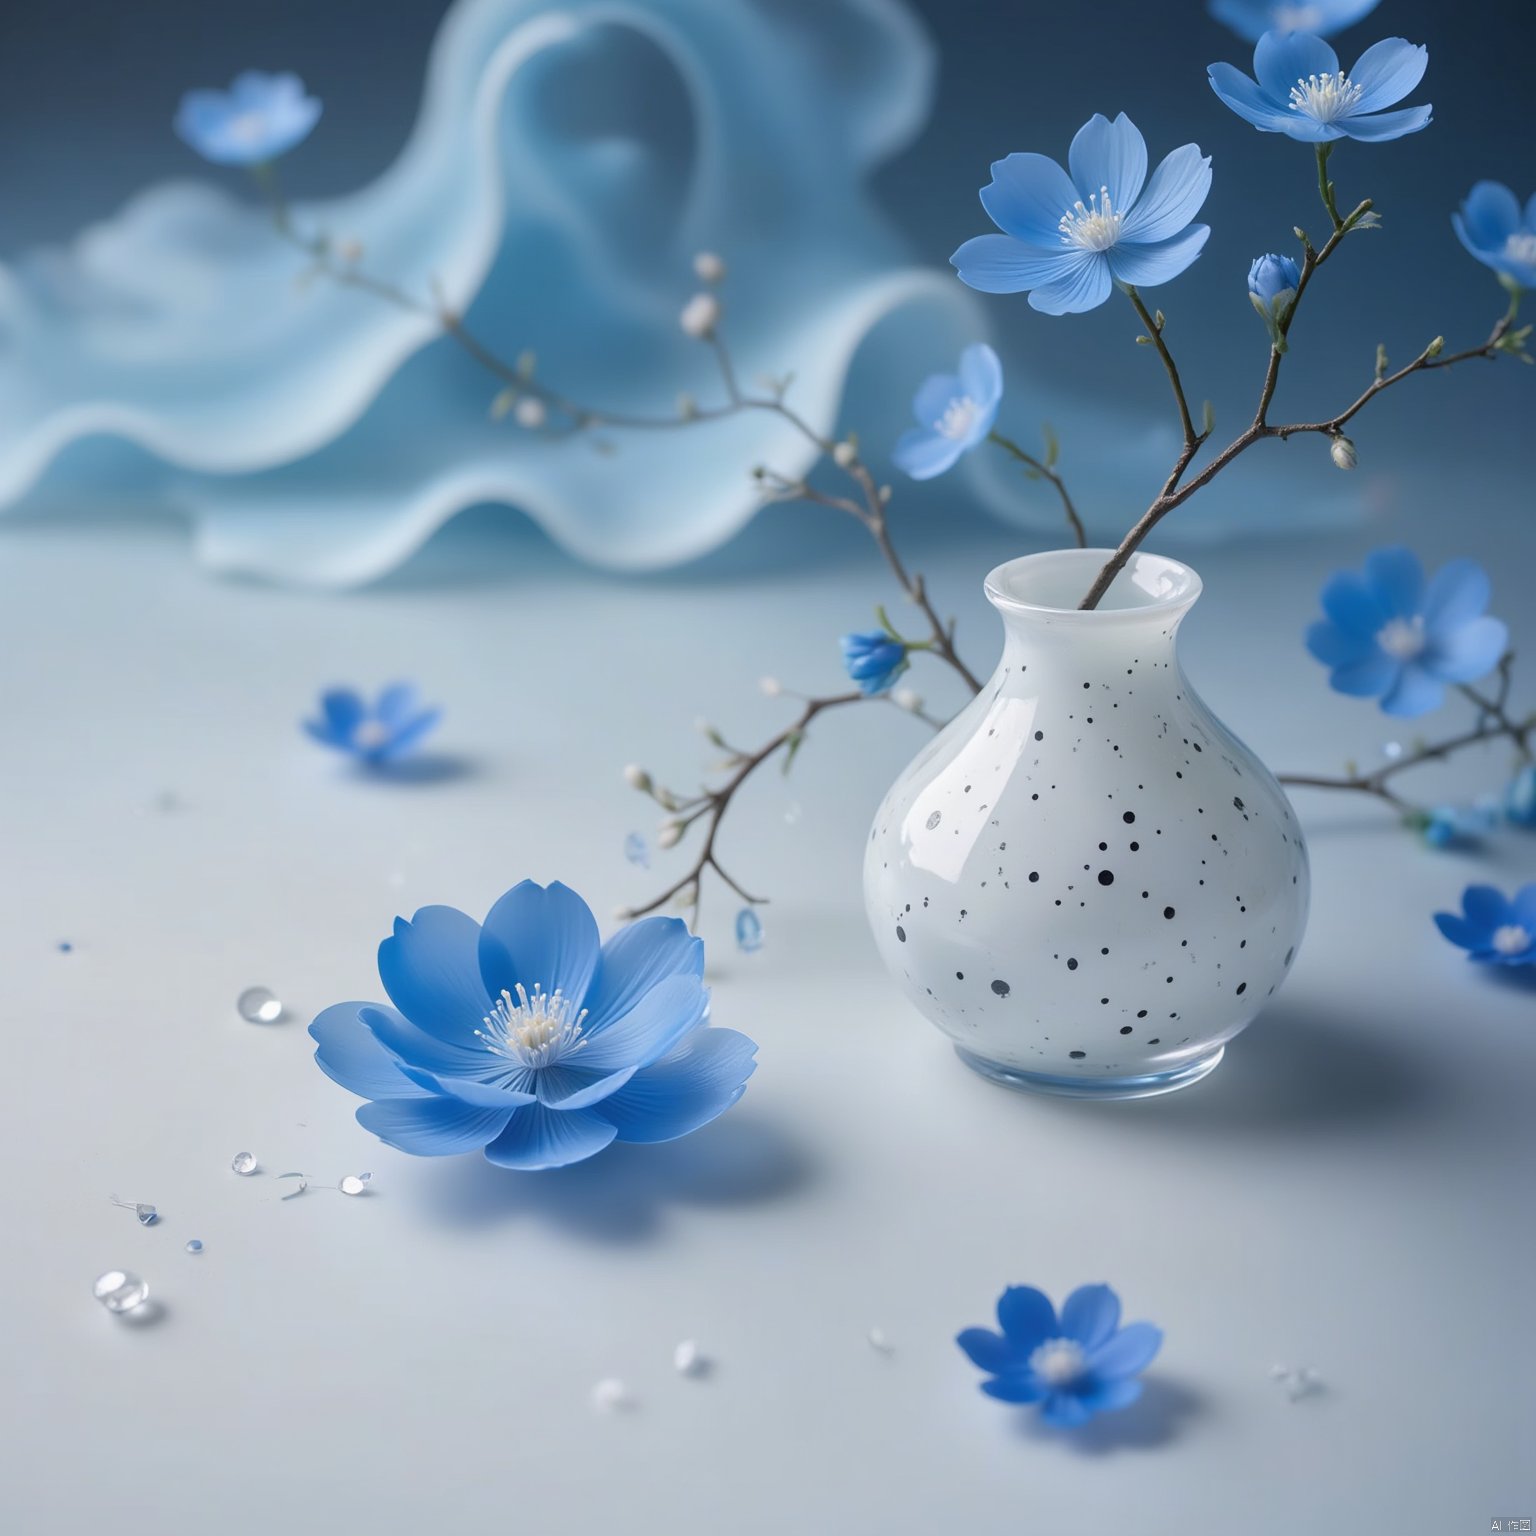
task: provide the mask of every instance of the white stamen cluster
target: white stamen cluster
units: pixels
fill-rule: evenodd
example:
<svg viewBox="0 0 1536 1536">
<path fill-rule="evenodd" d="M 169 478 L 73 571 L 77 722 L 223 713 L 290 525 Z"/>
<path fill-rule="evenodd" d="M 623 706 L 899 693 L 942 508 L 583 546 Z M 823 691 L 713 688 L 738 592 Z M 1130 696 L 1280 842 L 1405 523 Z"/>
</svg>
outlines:
<svg viewBox="0 0 1536 1536">
<path fill-rule="evenodd" d="M 1058 224 L 1062 243 L 1082 250 L 1102 252 L 1114 245 L 1119 238 L 1124 213 L 1113 208 L 1111 196 L 1107 188 L 1101 186 L 1099 193 L 1090 196 L 1086 205 L 1080 198 L 1061 218 Z"/>
<path fill-rule="evenodd" d="M 1524 231 L 1516 231 L 1507 238 L 1504 249 L 1504 255 L 1513 262 L 1536 266 L 1536 232 Z"/>
<path fill-rule="evenodd" d="M 361 750 L 370 751 L 386 745 L 391 738 L 391 730 L 379 719 L 365 719 L 356 726 L 353 735 L 353 744 Z"/>
<path fill-rule="evenodd" d="M 1496 953 L 1505 956 L 1510 956 L 1523 953 L 1532 945 L 1532 934 L 1523 926 L 1516 924 L 1508 924 L 1497 928 L 1492 937 L 1492 946 Z"/>
<path fill-rule="evenodd" d="M 1326 125 L 1355 110 L 1363 93 L 1363 87 L 1352 83 L 1342 72 L 1336 73 L 1324 72 L 1299 79 L 1289 92 L 1289 108 Z"/>
<path fill-rule="evenodd" d="M 969 433 L 979 413 L 979 406 L 970 396 L 962 395 L 951 398 L 941 416 L 934 423 L 934 430 L 949 440 L 961 440 Z"/>
<path fill-rule="evenodd" d="M 1050 1386 L 1066 1386 L 1083 1375 L 1087 1363 L 1083 1347 L 1073 1339 L 1055 1338 L 1046 1341 L 1037 1347 L 1030 1356 L 1029 1365 L 1042 1382 Z"/>
<path fill-rule="evenodd" d="M 1426 644 L 1423 616 L 1416 616 L 1411 619 L 1398 617 L 1391 620 L 1376 633 L 1376 642 L 1386 654 L 1400 661 L 1411 661 L 1423 652 Z"/>
<path fill-rule="evenodd" d="M 483 1018 L 487 1029 L 474 1032 L 489 1051 L 520 1066 L 535 1068 L 549 1067 L 564 1056 L 585 1046 L 583 1024 L 588 1012 L 584 1009 L 573 1017 L 574 1005 L 558 988 L 549 995 L 536 983 L 531 996 L 519 982 L 514 995 L 504 988 L 492 1012 Z"/>
</svg>

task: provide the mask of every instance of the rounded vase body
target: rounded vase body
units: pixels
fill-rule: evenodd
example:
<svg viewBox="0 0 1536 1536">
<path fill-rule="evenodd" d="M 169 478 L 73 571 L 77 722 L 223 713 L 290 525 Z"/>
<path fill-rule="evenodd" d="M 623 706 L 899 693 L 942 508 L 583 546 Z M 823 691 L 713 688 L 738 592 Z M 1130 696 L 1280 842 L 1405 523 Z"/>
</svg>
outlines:
<svg viewBox="0 0 1536 1536">
<path fill-rule="evenodd" d="M 1175 646 L 1179 623 L 1201 592 L 1198 575 L 1178 561 L 1135 554 L 1095 611 L 1076 608 L 1110 551 L 1068 550 L 1025 557 L 1002 565 L 987 578 L 986 595 L 1002 615 L 1007 636 L 999 667 L 978 696 L 915 758 L 889 791 L 877 815 L 865 855 L 866 909 L 884 962 L 918 1008 L 951 1039 L 968 1065 L 1011 1085 L 1080 1096 L 1139 1097 L 1179 1088 L 1204 1076 L 1282 982 L 1303 936 L 1309 893 L 1307 853 L 1296 819 L 1276 778 L 1208 710 L 1183 676 Z"/>
</svg>

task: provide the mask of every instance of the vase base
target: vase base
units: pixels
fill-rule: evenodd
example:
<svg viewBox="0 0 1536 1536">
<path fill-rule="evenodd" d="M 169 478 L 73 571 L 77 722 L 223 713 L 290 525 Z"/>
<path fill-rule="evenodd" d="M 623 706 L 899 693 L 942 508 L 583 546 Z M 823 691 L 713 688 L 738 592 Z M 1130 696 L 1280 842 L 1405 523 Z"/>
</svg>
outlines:
<svg viewBox="0 0 1536 1536">
<path fill-rule="evenodd" d="M 1034 1073 L 992 1062 L 956 1045 L 955 1052 L 965 1064 L 986 1078 L 1016 1090 L 1075 1098 L 1099 1100 L 1124 1100 L 1157 1096 L 1173 1092 L 1201 1081 L 1219 1065 L 1224 1055 L 1224 1047 L 1219 1046 L 1209 1054 L 1166 1071 L 1123 1078 L 1095 1078 Z"/>
</svg>

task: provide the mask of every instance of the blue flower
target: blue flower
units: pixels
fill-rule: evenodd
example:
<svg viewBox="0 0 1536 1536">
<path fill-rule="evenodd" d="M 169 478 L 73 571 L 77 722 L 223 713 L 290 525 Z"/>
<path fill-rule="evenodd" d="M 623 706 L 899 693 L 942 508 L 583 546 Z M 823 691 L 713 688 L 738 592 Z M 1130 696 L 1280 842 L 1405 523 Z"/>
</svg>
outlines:
<svg viewBox="0 0 1536 1536">
<path fill-rule="evenodd" d="M 980 1390 L 1007 1403 L 1041 1403 L 1041 1418 L 1060 1428 L 1079 1426 L 1099 1412 L 1128 1406 L 1140 1396 L 1142 1383 L 1134 1378 L 1153 1360 L 1162 1344 L 1162 1331 L 1148 1322 L 1119 1326 L 1120 1301 L 1108 1285 L 1086 1285 L 1070 1293 L 1058 1318 L 1051 1301 L 1036 1288 L 1017 1286 L 1006 1289 L 996 1305 L 1001 1334 L 985 1328 L 966 1328 L 955 1340 L 975 1365 L 990 1375 Z"/>
<path fill-rule="evenodd" d="M 296 75 L 246 71 L 236 78 L 227 92 L 203 89 L 184 94 L 173 124 L 178 135 L 201 156 L 217 165 L 253 166 L 268 163 L 295 147 L 311 133 L 322 111 L 320 100 L 306 95 L 302 81 Z"/>
<path fill-rule="evenodd" d="M 1207 72 L 1213 89 L 1226 105 L 1261 131 L 1283 133 L 1302 142 L 1321 143 L 1347 137 L 1363 141 L 1387 141 L 1424 128 L 1432 120 L 1430 105 L 1382 112 L 1418 86 L 1427 66 L 1427 49 L 1398 38 L 1385 39 L 1366 50 L 1346 76 L 1332 48 L 1314 34 L 1269 32 L 1260 37 L 1254 53 L 1254 80 L 1227 63 L 1212 64 Z"/>
<path fill-rule="evenodd" d="M 915 480 L 928 480 L 948 470 L 963 454 L 987 438 L 995 421 L 1003 390 L 1002 367 L 995 351 L 984 343 L 967 346 L 961 354 L 958 374 L 931 374 L 919 388 L 913 400 L 913 413 L 920 425 L 903 433 L 891 455 L 896 465 Z"/>
<path fill-rule="evenodd" d="M 1280 351 L 1286 350 L 1286 340 L 1283 327 L 1296 298 L 1300 283 L 1300 271 L 1294 260 L 1289 257 L 1270 253 L 1255 259 L 1250 268 L 1247 282 L 1251 302 L 1268 329 L 1272 344 Z"/>
<path fill-rule="evenodd" d="M 1470 960 L 1499 965 L 1514 966 L 1536 964 L 1536 882 L 1522 887 L 1511 900 L 1494 887 L 1479 885 L 1468 886 L 1462 895 L 1463 915 L 1436 913 L 1433 918 L 1442 935 L 1452 943 L 1469 951 Z"/>
<path fill-rule="evenodd" d="M 1256 42 L 1268 31 L 1300 31 L 1328 37 L 1360 21 L 1377 7 L 1379 0 L 1305 0 L 1209 0 L 1208 9 L 1213 17 L 1247 40 Z"/>
<path fill-rule="evenodd" d="M 1508 636 L 1503 622 L 1484 615 L 1490 593 L 1489 577 L 1477 563 L 1465 559 L 1448 562 L 1427 583 L 1418 558 L 1404 547 L 1379 549 L 1367 557 L 1364 576 L 1339 572 L 1324 586 L 1320 599 L 1327 618 L 1311 625 L 1306 634 L 1306 646 L 1316 659 L 1331 668 L 1330 686 L 1350 696 L 1380 697 L 1383 712 L 1409 718 L 1427 713 L 1442 703 L 1445 683 L 1468 683 L 1488 673 L 1503 656 Z"/>
<path fill-rule="evenodd" d="M 1536 194 L 1529 200 L 1523 211 L 1514 193 L 1506 186 L 1489 180 L 1476 183 L 1459 211 L 1452 215 L 1453 225 L 1465 248 L 1478 260 L 1498 273 L 1506 282 L 1520 289 L 1536 289 Z"/>
<path fill-rule="evenodd" d="M 1505 817 L 1513 824 L 1536 829 L 1536 764 L 1528 764 L 1517 772 L 1506 788 L 1504 800 Z"/>
<path fill-rule="evenodd" d="M 442 711 L 437 708 L 419 708 L 416 687 L 405 682 L 385 686 L 371 710 L 360 694 L 350 688 L 332 688 L 321 695 L 321 719 L 303 721 L 304 728 L 316 741 L 376 766 L 399 758 L 414 748 L 438 724 Z"/>
<path fill-rule="evenodd" d="M 1498 810 L 1496 803 L 1471 806 L 1446 805 L 1434 808 L 1426 816 L 1420 828 L 1423 839 L 1429 846 L 1437 848 L 1463 848 L 1476 845 L 1496 827 Z"/>
<path fill-rule="evenodd" d="M 678 919 L 653 917 L 631 924 L 602 945 L 587 903 L 564 885 L 524 881 L 498 899 L 482 925 L 450 906 L 426 907 L 396 925 L 379 950 L 379 974 L 394 1007 L 352 1001 L 327 1008 L 310 1026 L 319 1067 L 340 1085 L 370 1101 L 356 1111 L 359 1123 L 399 1151 L 432 1157 L 482 1149 L 491 1163 L 526 1171 L 583 1161 L 615 1140 L 646 1143 L 672 1140 L 705 1125 L 737 1101 L 755 1065 L 756 1044 L 734 1030 L 708 1028 L 702 945 Z"/>
<path fill-rule="evenodd" d="M 992 181 L 980 193 L 983 206 L 1001 232 L 967 240 L 950 258 L 963 282 L 986 293 L 1030 292 L 1030 306 L 1049 314 L 1080 313 L 1104 303 L 1114 283 L 1150 287 L 1174 279 L 1197 258 L 1210 232 L 1207 226 L 1190 224 L 1210 191 L 1210 162 L 1193 143 L 1174 150 L 1147 179 L 1147 151 L 1141 134 L 1123 112 L 1112 122 L 1097 114 L 1076 134 L 1069 151 L 1070 176 L 1055 161 L 1036 153 L 1014 153 L 992 165 Z"/>
<path fill-rule="evenodd" d="M 908 646 L 883 630 L 845 634 L 840 640 L 846 673 L 867 697 L 887 691 L 908 666 Z"/>
</svg>

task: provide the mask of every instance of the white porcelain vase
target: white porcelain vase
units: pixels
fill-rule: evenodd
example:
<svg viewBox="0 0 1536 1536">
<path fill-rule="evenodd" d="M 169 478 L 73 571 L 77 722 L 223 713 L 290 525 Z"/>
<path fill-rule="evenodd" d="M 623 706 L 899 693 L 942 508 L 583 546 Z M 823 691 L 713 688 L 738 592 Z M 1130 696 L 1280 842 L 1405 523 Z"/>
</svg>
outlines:
<svg viewBox="0 0 1536 1536">
<path fill-rule="evenodd" d="M 1085 1097 L 1143 1097 L 1187 1086 L 1215 1069 L 1228 1042 L 1261 1011 L 1292 965 L 1305 926 L 1309 889 L 1307 851 L 1296 818 L 1278 782 L 1204 705 L 1182 673 L 1176 646 L 1178 626 L 1202 590 L 1198 574 L 1179 562 L 1147 553 L 1135 554 L 1095 611 L 1076 608 L 1110 551 L 1066 550 L 1019 558 L 993 570 L 984 590 L 1003 618 L 1006 638 L 998 668 L 977 697 L 909 765 L 884 798 L 866 847 L 866 909 L 884 962 L 908 995 L 974 1069 L 1012 1086 Z"/>
</svg>

